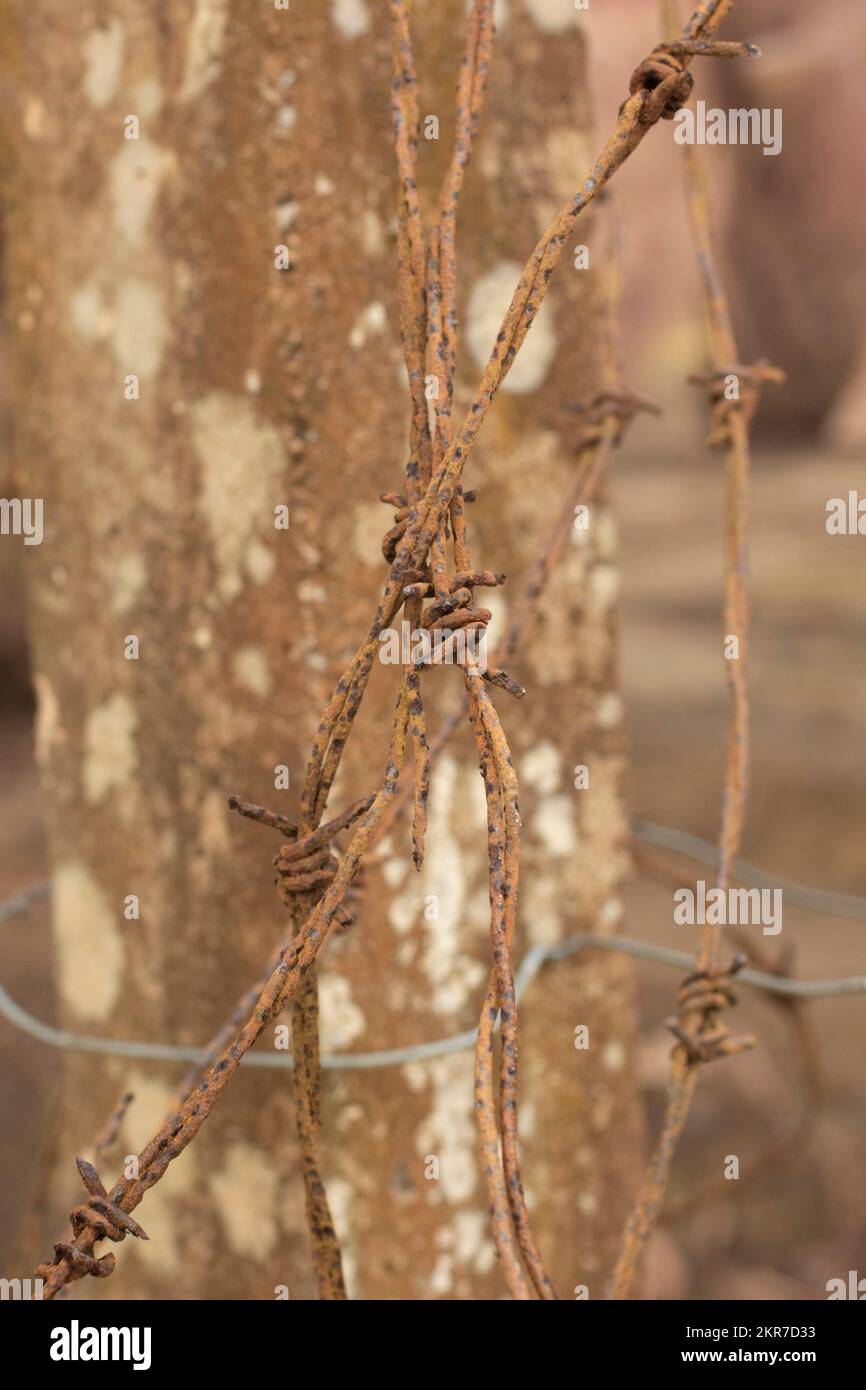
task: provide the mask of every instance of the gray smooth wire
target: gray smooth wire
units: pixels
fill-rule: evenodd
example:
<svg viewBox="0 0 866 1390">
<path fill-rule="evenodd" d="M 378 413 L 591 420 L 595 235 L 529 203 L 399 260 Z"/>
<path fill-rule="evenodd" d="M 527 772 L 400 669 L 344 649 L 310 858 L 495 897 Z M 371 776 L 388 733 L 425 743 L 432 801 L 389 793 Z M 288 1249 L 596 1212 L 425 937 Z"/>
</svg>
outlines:
<svg viewBox="0 0 866 1390">
<path fill-rule="evenodd" d="M 25 912 L 31 904 L 46 899 L 50 896 L 50 881 L 44 881 L 31 886 L 0 903 L 0 925 L 9 920 Z"/>
<path fill-rule="evenodd" d="M 16 1027 L 50 1046 L 68 1050 L 137 1059 L 198 1062 L 206 1055 L 199 1048 L 113 1039 L 70 1032 L 47 1025 L 19 1006 L 0 983 L 0 1013 Z M 617 952 L 687 971 L 693 967 L 692 955 L 631 938 L 603 937 L 584 932 L 552 945 L 534 945 L 523 958 L 515 975 L 515 990 L 518 1001 L 545 963 L 562 960 L 583 949 L 599 949 Z M 320 1063 L 324 1069 L 356 1070 L 393 1066 L 436 1057 L 474 1047 L 478 1030 L 472 1028 L 450 1037 L 412 1046 L 361 1053 L 323 1055 Z M 866 976 L 857 976 L 832 980 L 798 981 L 747 968 L 737 973 L 738 982 L 784 996 L 804 998 L 825 998 L 866 992 Z M 29 905 L 48 896 L 49 885 L 41 882 L 0 905 L 0 924 L 25 911 Z M 242 1065 L 290 1069 L 293 1065 L 291 1055 L 249 1053 L 242 1059 Z"/>
<path fill-rule="evenodd" d="M 770 875 L 743 860 L 737 859 L 732 870 L 732 876 L 748 887 L 781 889 L 786 900 L 794 905 L 822 914 L 866 920 L 866 898 L 804 886 L 788 880 Z M 717 847 L 709 842 L 686 832 L 636 818 L 631 824 L 632 833 L 638 838 L 653 846 L 680 853 L 694 860 L 716 867 L 719 859 Z"/>
</svg>

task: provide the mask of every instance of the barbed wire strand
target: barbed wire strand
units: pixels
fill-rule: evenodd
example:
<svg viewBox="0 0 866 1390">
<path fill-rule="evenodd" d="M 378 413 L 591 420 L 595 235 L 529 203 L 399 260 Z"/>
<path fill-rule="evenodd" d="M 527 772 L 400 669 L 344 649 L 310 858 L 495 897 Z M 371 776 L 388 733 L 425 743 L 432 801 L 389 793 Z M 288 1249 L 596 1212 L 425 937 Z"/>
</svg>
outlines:
<svg viewBox="0 0 866 1390">
<path fill-rule="evenodd" d="M 418 125 L 415 66 L 408 0 L 391 0 L 394 49 L 393 110 L 401 183 L 401 319 L 407 370 L 414 409 L 410 432 L 410 457 L 418 450 L 422 482 L 439 472 L 452 441 L 451 406 L 457 357 L 456 270 L 456 210 L 473 139 L 477 131 L 493 40 L 493 0 L 474 4 L 469 16 L 467 46 L 458 84 L 455 143 L 425 253 L 416 184 Z M 494 962 L 476 1047 L 475 1105 L 494 1240 L 509 1294 L 520 1301 L 531 1298 L 527 1274 L 540 1298 L 554 1297 L 532 1237 L 521 1181 L 517 1139 L 517 1024 L 510 953 L 516 907 L 520 841 L 515 777 L 505 734 L 478 671 L 463 671 L 469 715 L 476 736 L 488 807 L 490 931 Z M 463 521 L 460 476 L 416 558 L 421 566 L 429 553 L 429 578 L 406 589 L 409 624 L 478 630 L 489 621 L 490 611 L 473 608 L 473 570 Z M 415 761 L 413 836 L 413 860 L 419 870 L 423 859 L 430 760 L 419 665 L 407 672 L 411 687 L 410 713 Z M 493 1026 L 498 1013 L 501 1023 L 498 1118 L 493 1071 Z M 439 384 L 434 406 L 435 427 L 430 434 L 425 385 L 431 378 Z M 448 569 L 448 521 L 451 525 L 455 569 L 464 576 L 458 586 Z M 418 499 L 412 472 L 407 469 L 407 501 Z M 407 507 L 397 506 L 398 527 Z M 423 614 L 423 597 L 435 599 Z"/>
<path fill-rule="evenodd" d="M 705 379 L 711 390 L 713 426 L 708 442 L 725 450 L 724 592 L 723 615 L 730 708 L 715 887 L 727 892 L 742 839 L 750 771 L 750 715 L 747 671 L 750 616 L 748 576 L 748 525 L 750 458 L 750 424 L 763 380 L 769 379 L 763 365 L 745 371 L 734 366 L 739 360 L 726 293 L 717 266 L 708 192 L 696 148 L 683 147 L 689 218 L 705 292 L 713 370 Z M 725 1009 L 736 1001 L 729 979 L 742 971 L 743 957 L 736 957 L 730 967 L 721 968 L 722 930 L 716 922 L 705 922 L 693 969 L 679 989 L 676 1019 L 669 1024 L 678 1042 L 672 1053 L 670 1088 L 661 1131 L 625 1227 L 621 1248 L 608 1285 L 608 1298 L 620 1300 L 628 1298 L 649 1237 L 663 1203 L 674 1156 L 686 1123 L 703 1063 L 754 1047 L 752 1035 L 729 1036 L 724 1019 Z M 663 27 L 671 37 L 679 31 L 679 7 L 676 0 L 659 0 Z M 743 394 L 730 400 L 727 385 L 732 372 Z"/>
<path fill-rule="evenodd" d="M 687 68 L 694 56 L 729 57 L 753 55 L 754 48 L 708 39 L 734 0 L 701 0 L 678 41 L 667 47 L 668 67 L 664 75 L 643 64 L 635 71 L 615 129 L 576 195 L 562 210 L 527 262 L 486 368 L 475 401 L 416 506 L 410 508 L 373 623 L 324 710 L 310 756 L 301 803 L 301 824 L 314 826 L 321 819 L 372 669 L 380 634 L 405 602 L 408 583 L 427 582 L 439 532 L 452 508 L 469 453 L 496 394 L 532 324 L 564 246 L 578 218 L 659 119 L 684 99 L 692 83 Z M 44 1282 L 43 1297 L 51 1300 L 69 1281 L 87 1276 L 108 1277 L 115 1267 L 114 1255 L 92 1256 L 97 1241 L 145 1235 L 129 1214 L 196 1135 L 249 1050 L 271 1020 L 296 996 L 340 914 L 346 915 L 342 905 L 381 818 L 393 798 L 404 761 L 409 715 L 408 673 L 400 687 L 384 781 L 355 828 L 350 843 L 325 891 L 281 957 L 258 999 L 250 1017 L 206 1075 L 138 1156 L 138 1178 L 122 1177 L 108 1194 L 93 1168 L 80 1159 L 77 1165 L 90 1199 L 71 1214 L 73 1240 L 55 1244 L 53 1260 L 36 1268 Z M 319 832 L 296 836 L 301 853 Z M 500 1081 L 500 1115 L 504 1109 L 505 1085 Z M 312 867 L 311 877 L 326 871 Z"/>
<path fill-rule="evenodd" d="M 793 1036 L 800 1065 L 801 1105 L 795 1119 L 748 1159 L 738 1185 L 739 1192 L 769 1174 L 778 1172 L 778 1166 L 790 1154 L 799 1152 L 813 1130 L 816 1114 L 826 1102 L 828 1092 L 819 1050 L 814 1017 L 803 996 L 774 992 L 768 994 L 768 1000 L 778 1008 Z M 775 960 L 763 946 L 746 940 L 744 931 L 731 930 L 732 941 L 748 949 L 750 959 L 773 974 L 783 977 L 791 975 L 795 947 L 783 945 L 775 954 Z M 677 1200 L 668 1202 L 662 1214 L 667 1223 L 678 1221 L 720 1195 L 717 1180 L 708 1178 Z"/>
</svg>

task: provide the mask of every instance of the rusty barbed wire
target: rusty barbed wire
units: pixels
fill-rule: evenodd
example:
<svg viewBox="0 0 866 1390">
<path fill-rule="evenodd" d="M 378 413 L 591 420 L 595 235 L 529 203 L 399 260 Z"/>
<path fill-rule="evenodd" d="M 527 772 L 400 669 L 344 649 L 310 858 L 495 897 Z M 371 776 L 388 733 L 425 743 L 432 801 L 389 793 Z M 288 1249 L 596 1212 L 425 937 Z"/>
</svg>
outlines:
<svg viewBox="0 0 866 1390">
<path fill-rule="evenodd" d="M 107 1159 L 116 1142 L 121 1126 L 134 1097 L 133 1092 L 125 1091 L 119 1099 L 115 1108 L 96 1138 L 94 1146 L 94 1166 L 99 1167 Z"/>
<path fill-rule="evenodd" d="M 777 1169 L 777 1165 L 785 1156 L 797 1151 L 812 1129 L 816 1112 L 825 1104 L 827 1088 L 816 1035 L 812 1020 L 805 1007 L 806 999 L 801 994 L 767 990 L 767 998 L 778 1008 L 791 1032 L 800 1062 L 801 1105 L 796 1118 L 751 1158 L 740 1177 L 739 1192 Z M 749 953 L 749 959 L 756 962 L 764 975 L 774 976 L 781 980 L 792 981 L 794 950 L 790 945 L 782 946 L 773 955 L 751 940 L 747 942 L 741 932 L 730 930 L 731 940 Z M 664 1216 L 668 1223 L 679 1221 L 719 1195 L 718 1184 L 712 1180 L 707 1180 L 666 1208 Z M 747 971 L 741 977 L 746 984 Z"/>
<path fill-rule="evenodd" d="M 628 427 L 639 412 L 658 414 L 659 406 L 638 396 L 624 385 L 620 353 L 618 324 L 622 291 L 620 232 L 612 215 L 605 255 L 601 261 L 600 286 L 602 303 L 600 341 L 600 389 L 590 403 L 569 406 L 565 409 L 579 416 L 582 424 L 574 444 L 575 464 L 573 481 L 560 511 L 547 533 L 543 536 L 529 575 L 504 638 L 498 643 L 483 674 L 485 680 L 520 699 L 525 696 L 525 688 L 499 665 L 515 657 L 529 623 L 538 609 L 573 528 L 576 510 L 590 500 L 610 461 L 612 450 L 621 444 Z M 462 721 L 463 707 L 457 704 L 442 722 L 428 752 L 432 766 Z M 399 792 L 379 833 L 382 837 L 405 808 L 409 793 L 406 787 Z M 505 583 L 505 574 L 457 574 L 454 581 L 492 585 Z M 432 593 L 432 586 L 408 586 L 407 594 L 421 588 L 425 594 Z M 474 493 L 464 492 L 464 500 L 474 500 Z M 383 495 L 383 500 L 392 501 L 391 495 Z"/>
<path fill-rule="evenodd" d="M 415 77 L 408 0 L 391 0 L 395 62 L 393 107 L 403 193 L 401 208 L 403 267 L 401 289 L 404 348 L 414 405 L 410 435 L 410 453 L 419 452 L 424 483 L 441 473 L 452 442 L 451 409 L 457 360 L 456 265 L 456 209 L 483 102 L 493 38 L 493 0 L 480 0 L 470 12 L 467 46 L 458 83 L 455 144 L 427 243 L 426 276 L 422 279 L 418 249 L 420 219 L 414 194 L 417 145 L 417 105 L 414 98 Z M 531 1297 L 521 1264 L 540 1298 L 555 1297 L 531 1234 L 520 1173 L 517 1133 L 517 1023 L 511 953 L 517 902 L 520 838 L 516 777 L 504 730 L 490 702 L 480 671 L 464 667 L 466 696 L 487 798 L 491 946 L 495 962 L 482 1014 L 476 1051 L 476 1109 L 494 1238 L 509 1293 L 520 1300 Z M 429 556 L 429 577 L 404 587 L 407 619 L 433 632 L 445 628 L 449 633 L 443 658 L 446 662 L 457 639 L 484 630 L 492 613 L 473 604 L 474 581 L 479 575 L 472 564 L 466 530 L 462 485 L 458 476 L 431 529 L 418 566 Z M 420 868 L 430 769 L 419 664 L 408 675 L 412 685 L 411 717 L 416 766 L 412 855 Z M 494 1095 L 493 1038 L 497 1016 L 501 1026 L 498 1107 Z M 402 526 L 401 540 L 411 538 L 415 514 L 400 508 L 390 537 Z M 425 382 L 435 381 L 432 437 L 426 407 Z M 449 527 L 455 573 L 450 572 L 448 552 Z M 416 366 L 423 357 L 425 372 L 423 381 Z M 434 602 L 422 609 L 427 596 Z"/>
<path fill-rule="evenodd" d="M 617 126 L 582 183 L 580 191 L 563 207 L 528 259 L 499 332 L 473 404 L 432 479 L 432 483 L 418 509 L 417 522 L 406 532 L 415 538 L 411 563 L 420 563 L 427 552 L 447 510 L 462 474 L 466 457 L 542 303 L 549 281 L 579 216 L 598 195 L 652 127 L 659 120 L 672 91 L 694 56 L 756 56 L 754 46 L 710 43 L 703 36 L 712 33 L 731 8 L 735 0 L 702 0 L 684 29 L 676 53 L 677 71 L 657 83 L 647 74 L 620 108 Z"/>
<path fill-rule="evenodd" d="M 340 1250 L 321 1174 L 319 1156 L 320 1100 L 319 1000 L 314 962 L 305 976 L 292 1003 L 292 1044 L 294 1068 L 293 1097 L 305 1192 L 305 1204 L 314 1270 L 320 1297 L 334 1302 L 347 1299 Z M 301 824 L 231 797 L 228 806 L 246 817 L 280 830 L 292 843 L 282 846 L 273 862 L 277 875 L 275 882 L 283 901 L 289 908 L 296 936 L 306 913 L 312 909 L 338 873 L 339 863 L 330 846 L 336 834 L 349 827 L 372 806 L 374 798 L 369 796 L 354 803 L 342 815 L 313 831 L 306 821 L 307 834 L 301 834 Z M 341 902 L 334 913 L 338 925 L 350 926 L 353 918 Z"/>
<path fill-rule="evenodd" d="M 447 409 L 438 413 L 435 440 L 431 438 L 419 371 L 428 344 L 427 289 L 416 179 L 417 111 L 407 0 L 391 0 L 395 71 L 391 98 L 402 193 L 398 235 L 401 327 L 409 371 L 412 414 L 406 480 L 408 515 L 373 622 L 324 709 L 310 754 L 300 806 L 297 838 L 307 842 L 322 818 L 347 741 L 365 693 L 380 634 L 405 603 L 413 615 L 420 600 L 405 593 L 407 584 L 432 582 L 436 598 L 449 593 L 444 544 L 449 520 L 457 569 L 470 570 L 460 493 L 465 462 L 494 398 L 528 332 L 577 218 L 601 191 L 685 86 L 685 75 L 692 57 L 750 55 L 754 49 L 708 41 L 734 0 L 702 0 L 675 44 L 667 46 L 670 74 L 645 70 L 621 108 L 615 129 L 575 195 L 561 211 L 526 263 L 468 415 L 452 436 Z M 96 1174 L 80 1171 L 92 1201 L 73 1213 L 73 1242 L 56 1244 L 53 1262 L 40 1267 L 46 1299 L 86 1273 L 104 1277 L 114 1268 L 114 1256 L 92 1257 L 92 1248 L 101 1238 L 120 1240 L 133 1233 L 129 1214 L 195 1136 L 250 1048 L 282 1008 L 298 999 L 299 1053 L 303 1070 L 299 1121 L 308 1203 L 323 1219 L 310 1218 L 314 1260 L 321 1296 L 342 1297 L 339 1254 L 317 1160 L 319 1050 L 313 1045 L 315 964 L 378 825 L 395 796 L 410 733 L 410 693 L 408 668 L 401 681 L 384 779 L 331 879 L 312 905 L 300 895 L 292 943 L 282 947 L 245 1023 L 138 1157 L 136 1179 L 121 1178 L 107 1194 Z M 511 1099 L 516 1050 L 516 1018 L 511 1006 L 510 945 L 516 894 L 508 893 L 501 913 L 491 860 L 491 928 L 496 996 L 503 1036 L 499 1082 L 500 1159 L 504 1166 L 509 1219 L 498 1222 L 500 1254 L 512 1296 L 529 1297 L 514 1247 L 514 1240 L 539 1297 L 552 1296 L 526 1221 L 516 1153 L 516 1113 Z M 506 872 L 516 875 L 519 850 L 519 817 L 507 743 L 479 672 L 465 674 L 467 699 L 478 728 L 482 770 L 497 769 L 487 790 L 489 804 L 502 808 Z M 458 146 L 475 133 L 492 36 L 492 0 L 475 0 L 470 18 L 468 56 L 458 89 Z M 446 266 L 439 297 L 447 305 L 451 291 L 448 232 L 462 181 L 461 170 L 440 205 L 438 249 Z M 446 308 L 440 339 L 446 382 L 453 379 L 453 314 Z M 417 708 L 412 716 L 416 778 L 422 777 L 425 763 Z M 493 1099 L 481 1059 L 481 1108 L 488 1124 Z M 92 1205 L 105 1201 L 108 1215 Z M 322 864 L 302 872 L 322 873 Z M 434 467 L 434 448 L 442 455 Z"/>
<path fill-rule="evenodd" d="M 147 1191 L 159 1181 L 171 1163 L 195 1137 L 245 1055 L 284 1006 L 294 997 L 305 975 L 328 936 L 347 887 L 356 872 L 380 816 L 394 794 L 404 760 L 407 722 L 407 694 L 404 680 L 398 696 L 396 716 L 383 784 L 371 805 L 361 817 L 333 880 L 290 945 L 279 948 L 278 962 L 266 982 L 247 1021 L 188 1095 L 136 1158 L 136 1178 L 122 1176 L 103 1200 L 127 1216 L 142 1200 Z M 73 1243 L 57 1243 L 52 1263 L 40 1266 L 40 1275 L 44 1280 L 43 1298 L 51 1299 L 68 1283 L 90 1273 L 104 1278 L 114 1267 L 114 1256 L 93 1260 L 92 1247 L 104 1236 L 103 1222 L 73 1219 Z M 122 1241 L 127 1231 L 118 1217 L 111 1238 Z M 85 1176 L 79 1160 L 79 1171 L 90 1193 L 96 1181 Z M 95 1194 L 102 1200 L 102 1184 Z"/>
<path fill-rule="evenodd" d="M 731 364 L 739 359 L 725 288 L 718 272 L 708 192 L 697 148 L 686 144 L 683 149 L 688 211 L 705 292 L 713 370 L 705 379 L 710 391 L 712 414 L 711 443 L 725 449 L 725 576 L 723 614 L 725 641 L 736 640 L 737 648 L 726 660 L 730 708 L 716 887 L 726 891 L 741 844 L 748 791 L 750 756 L 750 725 L 747 668 L 749 629 L 748 554 L 748 490 L 750 467 L 749 430 L 761 385 L 782 375 L 764 362 L 745 372 L 746 396 L 729 400 L 722 384 Z M 608 1297 L 615 1299 L 627 1298 L 665 1194 L 675 1151 L 685 1126 L 702 1064 L 724 1056 L 734 1055 L 754 1045 L 752 1036 L 729 1037 L 723 1015 L 736 1000 L 729 979 L 743 964 L 739 956 L 726 968 L 720 967 L 721 929 L 716 923 L 704 923 L 694 971 L 681 988 L 676 1019 L 668 1024 L 678 1042 L 672 1053 L 670 1087 L 662 1129 L 625 1228 L 621 1250 L 611 1276 Z M 675 32 L 679 23 L 677 0 L 659 0 L 663 28 Z"/>
</svg>

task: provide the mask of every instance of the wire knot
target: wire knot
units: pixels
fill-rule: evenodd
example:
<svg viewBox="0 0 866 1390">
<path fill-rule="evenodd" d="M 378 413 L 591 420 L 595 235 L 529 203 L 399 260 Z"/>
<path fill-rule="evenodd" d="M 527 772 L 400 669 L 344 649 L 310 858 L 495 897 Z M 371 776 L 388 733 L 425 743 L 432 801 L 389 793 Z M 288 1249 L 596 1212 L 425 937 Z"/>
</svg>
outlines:
<svg viewBox="0 0 866 1390">
<path fill-rule="evenodd" d="M 737 997 L 731 983 L 732 977 L 746 965 L 746 956 L 739 952 L 726 970 L 698 970 L 687 976 L 680 986 L 677 999 L 678 1009 L 677 1018 L 667 1019 L 667 1026 L 684 1049 L 689 1064 L 700 1064 L 747 1050 L 755 1045 L 755 1038 L 749 1035 L 731 1038 L 723 1021 L 719 1016 L 722 1010 L 737 1003 Z"/>
<path fill-rule="evenodd" d="M 627 390 L 599 392 L 588 404 L 569 405 L 568 409 L 583 416 L 585 423 L 578 445 L 578 449 L 600 442 L 609 424 L 613 422 L 612 442 L 615 446 L 619 445 L 628 427 L 636 416 L 642 412 L 658 416 L 662 411 L 658 405 Z"/>
<path fill-rule="evenodd" d="M 139 1224 L 116 1203 L 111 1201 L 107 1192 L 93 1165 L 79 1157 L 75 1162 L 90 1199 L 73 1209 L 70 1216 L 74 1239 L 70 1242 L 57 1242 L 54 1246 L 55 1265 L 63 1260 L 69 1265 L 74 1279 L 90 1276 L 100 1278 L 108 1277 L 115 1268 L 115 1256 L 110 1252 L 98 1258 L 81 1248 L 75 1243 L 83 1231 L 92 1230 L 97 1239 L 107 1239 L 113 1242 L 120 1242 L 128 1235 L 147 1240 L 148 1236 Z M 51 1264 L 40 1264 L 36 1270 L 36 1276 L 47 1279 L 54 1270 Z"/>
<path fill-rule="evenodd" d="M 390 565 L 394 562 L 400 542 L 405 533 L 414 510 L 408 503 L 406 497 L 395 492 L 384 492 L 379 496 L 382 502 L 395 508 L 394 524 L 384 537 L 382 543 L 382 552 L 384 557 Z"/>
<path fill-rule="evenodd" d="M 335 877 L 339 864 L 330 847 L 334 836 L 351 825 L 369 810 L 376 798 L 370 795 L 355 802 L 337 817 L 302 836 L 295 820 L 232 796 L 228 802 L 230 808 L 245 817 L 279 830 L 291 843 L 282 846 L 273 862 L 279 876 L 275 881 L 286 904 L 290 906 L 293 895 L 312 893 L 319 899 Z M 335 920 L 344 928 L 352 925 L 353 917 L 341 904 L 335 911 Z M 355 875 L 354 888 L 360 888 L 361 873 Z M 351 898 L 358 895 L 350 887 L 345 896 Z"/>
<path fill-rule="evenodd" d="M 382 549 L 383 556 L 390 565 L 394 562 L 400 544 L 410 523 L 416 514 L 416 510 L 404 495 L 391 491 L 380 493 L 380 501 L 395 508 L 394 523 L 383 538 Z M 462 502 L 469 504 L 477 500 L 477 491 L 473 489 L 461 489 Z"/>
<path fill-rule="evenodd" d="M 637 116 L 639 124 L 650 125 L 661 119 L 672 120 L 689 98 L 694 86 L 694 80 L 688 69 L 688 62 L 695 56 L 718 57 L 752 57 L 761 55 L 757 45 L 726 41 L 691 41 L 679 40 L 657 45 L 650 54 L 634 71 L 630 79 L 629 90 L 631 95 L 642 94 L 642 104 Z"/>
<path fill-rule="evenodd" d="M 712 404 L 712 424 L 706 441 L 710 447 L 723 447 L 731 442 L 733 417 L 741 413 L 748 427 L 758 407 L 762 387 L 766 384 L 782 384 L 786 379 L 784 371 L 763 358 L 750 365 L 733 365 L 708 372 L 691 374 L 688 383 L 706 387 Z"/>
<path fill-rule="evenodd" d="M 694 87 L 694 79 L 686 66 L 686 55 L 672 50 L 672 45 L 661 44 L 656 46 L 648 57 L 633 72 L 628 86 L 631 96 L 641 91 L 647 95 L 640 117 L 641 123 L 653 123 L 659 119 L 671 120 L 688 100 Z"/>
<path fill-rule="evenodd" d="M 283 846 L 273 861 L 278 876 L 275 882 L 286 905 L 290 907 L 292 896 L 313 892 L 318 899 L 333 882 L 339 867 L 339 861 L 327 845 L 305 855 L 302 844 L 296 849 L 290 846 Z M 346 891 L 345 898 L 349 901 L 357 900 L 364 886 L 364 869 L 362 865 L 356 873 L 354 881 Z M 336 909 L 335 920 L 340 927 L 349 928 L 355 919 L 342 902 Z"/>
</svg>

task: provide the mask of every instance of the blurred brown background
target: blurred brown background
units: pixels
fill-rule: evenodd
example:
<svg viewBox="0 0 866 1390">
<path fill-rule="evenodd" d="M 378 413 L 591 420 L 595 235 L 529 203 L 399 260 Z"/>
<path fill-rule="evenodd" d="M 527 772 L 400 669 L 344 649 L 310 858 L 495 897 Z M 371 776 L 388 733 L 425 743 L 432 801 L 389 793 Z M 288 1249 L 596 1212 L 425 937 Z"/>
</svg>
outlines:
<svg viewBox="0 0 866 1390">
<path fill-rule="evenodd" d="M 866 895 L 866 759 L 864 755 L 866 538 L 826 535 L 825 502 L 864 486 L 866 379 L 864 199 L 866 104 L 861 76 L 866 50 L 866 17 L 855 3 L 743 0 L 727 33 L 761 43 L 765 57 L 751 65 L 700 68 L 699 92 L 710 104 L 779 106 L 784 112 L 784 152 L 770 159 L 755 148 L 705 150 L 735 322 L 745 361 L 763 353 L 788 371 L 786 387 L 766 390 L 758 421 L 752 516 L 754 761 L 744 858 L 770 873 L 846 893 Z M 721 481 L 719 459 L 704 448 L 705 402 L 683 379 L 706 362 L 705 327 L 671 128 L 655 130 L 615 184 L 625 249 L 624 346 L 632 386 L 664 405 L 661 418 L 641 418 L 616 462 L 613 501 L 619 529 L 621 682 L 627 714 L 631 813 L 712 839 L 717 827 L 726 708 L 719 642 Z M 766 1175 L 732 1196 L 722 1179 L 696 1212 L 665 1219 L 653 1243 L 647 1292 L 657 1297 L 819 1298 L 827 1278 L 866 1268 L 866 1001 L 818 1001 L 809 1008 L 827 1095 L 808 1132 Z M 745 1068 L 714 1067 L 704 1079 L 674 1175 L 672 1209 L 735 1152 L 743 1167 L 796 1119 L 803 1094 L 798 1050 L 779 1010 L 744 989 L 741 1017 L 764 1041 Z M 46 874 L 39 790 L 32 757 L 33 700 L 29 680 L 21 546 L 0 543 L 0 765 L 0 897 Z M 0 1249 L 13 1247 L 27 1154 L 38 1160 L 49 1126 L 58 1056 L 1 1022 Z M 655 7 L 647 1 L 594 2 L 587 31 L 597 129 L 606 129 L 632 67 L 659 36 Z M 863 924 L 786 908 L 782 941 L 805 977 L 863 973 Z M 13 996 L 42 1018 L 54 1017 L 46 907 L 3 927 L 0 977 Z M 660 1021 L 670 1012 L 676 977 L 670 970 L 639 965 L 642 1076 L 650 1130 L 659 1123 L 669 1041 Z M 689 949 L 671 922 L 670 891 L 638 873 L 626 890 L 626 933 Z M 13 408 L 4 353 L 0 360 L 4 449 L 0 493 L 14 496 L 10 448 Z"/>
</svg>

